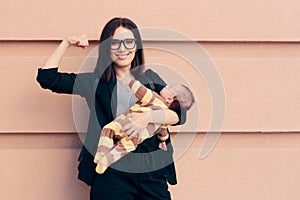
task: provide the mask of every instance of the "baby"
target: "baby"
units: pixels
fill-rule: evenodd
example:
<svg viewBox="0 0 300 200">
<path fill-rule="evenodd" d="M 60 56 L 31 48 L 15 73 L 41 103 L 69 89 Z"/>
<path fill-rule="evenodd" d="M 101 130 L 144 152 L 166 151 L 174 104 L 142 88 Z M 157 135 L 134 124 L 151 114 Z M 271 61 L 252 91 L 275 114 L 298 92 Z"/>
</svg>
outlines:
<svg viewBox="0 0 300 200">
<path fill-rule="evenodd" d="M 166 150 L 165 140 L 167 140 L 169 136 L 167 129 L 167 125 L 161 124 L 149 123 L 145 129 L 140 132 L 138 137 L 129 137 L 121 128 L 130 121 L 128 115 L 133 112 L 147 112 L 151 110 L 170 109 L 176 112 L 182 109 L 186 111 L 190 109 L 194 102 L 194 97 L 190 89 L 183 85 L 173 85 L 164 87 L 167 92 L 162 93 L 161 96 L 144 86 L 138 80 L 131 80 L 128 85 L 131 89 L 139 101 L 131 107 L 128 112 L 121 115 L 105 126 L 104 126 L 99 140 L 97 152 L 93 161 L 97 164 L 96 171 L 97 173 L 101 174 L 112 164 L 128 153 L 136 149 L 137 145 L 146 139 L 153 136 L 155 133 L 161 142 L 159 146 L 164 150 Z"/>
</svg>

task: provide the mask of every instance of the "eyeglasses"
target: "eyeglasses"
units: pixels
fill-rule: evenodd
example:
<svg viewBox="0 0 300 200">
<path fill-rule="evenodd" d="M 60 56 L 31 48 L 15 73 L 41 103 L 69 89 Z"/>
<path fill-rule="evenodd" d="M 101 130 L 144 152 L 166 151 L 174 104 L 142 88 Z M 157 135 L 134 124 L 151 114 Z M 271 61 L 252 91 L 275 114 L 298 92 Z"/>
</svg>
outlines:
<svg viewBox="0 0 300 200">
<path fill-rule="evenodd" d="M 111 48 L 112 50 L 116 50 L 120 48 L 121 44 L 123 43 L 123 44 L 125 48 L 130 50 L 131 49 L 135 48 L 136 44 L 136 39 L 127 38 L 129 39 L 120 40 L 116 39 L 112 39 L 111 44 Z"/>
</svg>

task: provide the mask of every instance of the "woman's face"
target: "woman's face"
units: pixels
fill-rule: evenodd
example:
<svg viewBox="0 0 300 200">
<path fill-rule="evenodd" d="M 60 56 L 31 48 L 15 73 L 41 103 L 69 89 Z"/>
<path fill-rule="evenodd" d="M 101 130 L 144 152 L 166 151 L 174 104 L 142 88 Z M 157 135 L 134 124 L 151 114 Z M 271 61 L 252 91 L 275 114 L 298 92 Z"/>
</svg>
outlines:
<svg viewBox="0 0 300 200">
<path fill-rule="evenodd" d="M 111 58 L 115 65 L 115 67 L 122 68 L 130 70 L 131 66 L 131 62 L 133 61 L 135 55 L 136 49 L 136 43 L 135 38 L 133 32 L 128 29 L 124 27 L 121 26 L 116 29 L 114 34 L 112 38 L 111 53 Z"/>
</svg>

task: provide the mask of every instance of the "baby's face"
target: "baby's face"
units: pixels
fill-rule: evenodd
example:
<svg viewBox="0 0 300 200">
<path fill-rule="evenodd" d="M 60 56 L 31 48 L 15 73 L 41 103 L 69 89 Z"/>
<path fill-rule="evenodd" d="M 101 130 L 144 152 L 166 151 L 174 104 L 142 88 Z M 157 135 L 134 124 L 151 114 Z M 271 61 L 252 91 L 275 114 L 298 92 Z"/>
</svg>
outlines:
<svg viewBox="0 0 300 200">
<path fill-rule="evenodd" d="M 172 103 L 176 95 L 175 94 L 172 90 L 172 86 L 167 86 L 163 88 L 160 93 L 161 97 L 165 100 L 168 106 Z"/>
</svg>

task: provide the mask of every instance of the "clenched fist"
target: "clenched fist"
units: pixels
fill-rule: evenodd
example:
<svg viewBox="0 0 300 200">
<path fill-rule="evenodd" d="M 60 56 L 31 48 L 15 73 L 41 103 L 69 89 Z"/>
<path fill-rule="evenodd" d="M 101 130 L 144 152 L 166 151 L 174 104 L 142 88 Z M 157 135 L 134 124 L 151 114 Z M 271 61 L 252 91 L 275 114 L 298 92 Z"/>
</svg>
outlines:
<svg viewBox="0 0 300 200">
<path fill-rule="evenodd" d="M 76 46 L 84 48 L 86 48 L 89 44 L 86 34 L 84 34 L 80 36 L 70 36 L 66 38 L 68 39 L 66 39 L 70 45 Z"/>
</svg>

